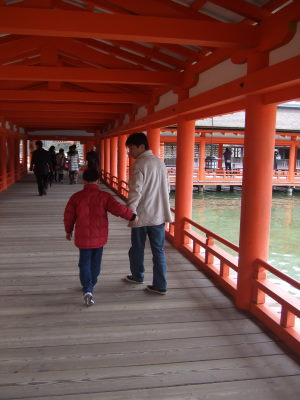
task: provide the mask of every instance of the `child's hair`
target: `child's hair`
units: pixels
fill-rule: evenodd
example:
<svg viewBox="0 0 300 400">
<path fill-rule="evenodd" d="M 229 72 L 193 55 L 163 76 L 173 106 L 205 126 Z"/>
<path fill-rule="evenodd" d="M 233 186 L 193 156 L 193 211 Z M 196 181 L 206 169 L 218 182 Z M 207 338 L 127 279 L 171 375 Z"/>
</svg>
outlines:
<svg viewBox="0 0 300 400">
<path fill-rule="evenodd" d="M 134 133 L 130 135 L 127 139 L 125 144 L 127 147 L 131 145 L 134 145 L 138 147 L 141 145 L 143 145 L 145 146 L 145 150 L 149 150 L 149 146 L 148 142 L 147 137 L 144 133 L 140 132 L 136 133 Z"/>
<path fill-rule="evenodd" d="M 89 182 L 94 182 L 98 180 L 100 176 L 98 171 L 96 169 L 92 169 L 92 168 L 84 171 L 82 177 L 84 181 Z"/>
</svg>

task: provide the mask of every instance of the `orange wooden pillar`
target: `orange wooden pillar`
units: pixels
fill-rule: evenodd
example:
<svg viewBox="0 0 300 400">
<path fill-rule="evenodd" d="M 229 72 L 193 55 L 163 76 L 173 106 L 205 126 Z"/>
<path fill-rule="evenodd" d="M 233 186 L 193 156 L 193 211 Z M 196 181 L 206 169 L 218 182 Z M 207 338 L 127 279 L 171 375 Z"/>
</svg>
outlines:
<svg viewBox="0 0 300 400">
<path fill-rule="evenodd" d="M 15 139 L 11 131 L 9 138 L 8 136 L 8 148 L 9 150 L 8 155 L 9 175 L 9 179 L 8 183 L 11 184 L 15 183 L 16 179 L 15 178 L 16 170 L 15 165 L 16 167 L 15 152 Z"/>
<path fill-rule="evenodd" d="M 199 180 L 201 180 L 201 181 L 205 179 L 205 165 L 206 147 L 206 141 L 204 137 L 200 142 L 199 155 Z"/>
<path fill-rule="evenodd" d="M 104 175 L 104 179 L 106 183 L 109 183 L 108 175 L 106 175 L 110 173 L 110 138 L 105 138 L 105 158 Z"/>
<path fill-rule="evenodd" d="M 149 146 L 155 156 L 160 157 L 160 129 L 158 128 L 151 128 L 147 131 L 147 135 Z"/>
<path fill-rule="evenodd" d="M 222 169 L 223 153 L 223 145 L 222 143 L 220 144 L 219 142 L 218 147 L 218 169 L 220 170 Z"/>
<path fill-rule="evenodd" d="M 267 261 L 269 248 L 269 238 L 272 202 L 272 189 L 273 167 L 275 136 L 276 106 L 272 105 L 265 105 L 259 95 L 248 96 L 246 103 L 246 114 L 244 148 L 244 167 L 241 209 L 239 255 L 239 269 L 238 273 L 236 305 L 242 309 L 249 309 L 252 298 L 252 287 L 253 277 L 256 271 L 254 269 L 254 261 L 258 258 Z M 260 62 L 264 63 L 264 59 L 254 59 L 254 66 Z"/>
<path fill-rule="evenodd" d="M 175 222 L 174 241 L 173 243 L 175 247 L 179 247 L 183 242 L 184 217 L 191 218 L 192 212 L 193 181 L 194 154 L 195 136 L 195 125 L 194 121 L 189 121 L 181 120 L 178 125 L 177 141 L 176 172 L 176 182 L 175 205 Z"/>
<path fill-rule="evenodd" d="M 28 143 L 26 139 L 24 139 L 23 142 L 23 172 L 26 174 L 28 171 L 28 147 L 27 145 Z"/>
<path fill-rule="evenodd" d="M 117 165 L 118 173 L 118 191 L 120 195 L 123 195 L 122 188 L 122 181 L 126 181 L 127 158 L 126 155 L 127 150 L 126 149 L 125 144 L 127 137 L 126 135 L 122 135 L 118 137 L 118 161 Z"/>
<path fill-rule="evenodd" d="M 14 142 L 15 154 L 15 180 L 19 180 L 21 177 L 21 173 L 20 156 L 20 140 L 19 138 L 15 138 Z"/>
<path fill-rule="evenodd" d="M 100 170 L 103 171 L 104 171 L 105 167 L 105 139 L 101 139 L 100 144 Z"/>
<path fill-rule="evenodd" d="M 161 142 L 160 145 L 160 153 L 159 158 L 163 161 L 164 161 L 165 147 L 165 146 L 164 142 Z"/>
<path fill-rule="evenodd" d="M 118 138 L 115 136 L 110 138 L 110 170 L 111 176 L 110 183 L 112 187 L 116 188 L 114 184 L 115 180 L 114 178 L 118 177 L 117 176 L 117 152 Z"/>
<path fill-rule="evenodd" d="M 7 187 L 7 139 L 1 132 L 0 139 L 0 190 L 5 190 Z"/>
<path fill-rule="evenodd" d="M 292 138 L 292 142 L 290 146 L 289 156 L 288 175 L 288 180 L 291 182 L 293 182 L 295 178 L 295 173 L 296 157 L 297 149 L 296 142 L 296 138 Z"/>
</svg>

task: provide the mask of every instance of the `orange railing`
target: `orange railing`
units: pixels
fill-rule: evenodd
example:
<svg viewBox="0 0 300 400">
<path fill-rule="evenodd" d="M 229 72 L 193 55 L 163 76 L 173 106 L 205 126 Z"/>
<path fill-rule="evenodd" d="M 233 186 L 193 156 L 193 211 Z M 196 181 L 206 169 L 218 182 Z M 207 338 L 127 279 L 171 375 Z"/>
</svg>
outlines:
<svg viewBox="0 0 300 400">
<path fill-rule="evenodd" d="M 288 283 L 295 290 L 300 290 L 300 283 L 286 275 L 276 268 L 261 260 L 257 260 L 253 266 L 253 279 L 252 283 L 253 291 L 253 298 L 250 307 L 250 312 L 253 314 L 286 343 L 297 353 L 300 354 L 300 326 L 295 322 L 299 322 L 300 314 L 300 301 L 296 295 L 288 293 L 284 286 Z M 198 269 L 205 272 L 214 279 L 217 284 L 232 295 L 235 299 L 237 291 L 237 283 L 239 270 L 238 263 L 239 247 L 188 218 L 184 218 L 183 222 L 182 243 L 178 249 L 195 264 Z M 125 181 L 121 181 L 119 185 L 118 178 L 109 176 L 111 174 L 103 174 L 109 182 L 109 186 L 115 190 L 119 186 L 118 192 L 123 199 L 126 199 L 128 195 L 128 186 Z M 166 237 L 172 243 L 174 239 L 175 222 L 166 223 Z M 268 272 L 274 275 L 281 281 L 279 285 L 273 283 L 267 275 Z M 274 301 L 278 307 L 274 308 Z M 273 300 L 270 304 L 269 298 Z M 174 209 L 170 210 L 175 213 Z"/>
<path fill-rule="evenodd" d="M 214 184 L 224 184 L 228 183 L 241 185 L 243 176 L 243 169 L 236 169 L 228 171 L 222 169 L 210 170 L 204 170 L 202 177 L 199 169 L 194 169 L 193 174 L 193 180 L 194 184 L 201 184 L 205 185 Z M 277 185 L 300 186 L 300 171 L 296 169 L 291 178 L 288 170 L 274 170 L 273 179 L 273 185 Z M 175 184 L 176 180 L 176 168 L 169 168 L 168 171 L 169 180 L 171 184 Z"/>
</svg>

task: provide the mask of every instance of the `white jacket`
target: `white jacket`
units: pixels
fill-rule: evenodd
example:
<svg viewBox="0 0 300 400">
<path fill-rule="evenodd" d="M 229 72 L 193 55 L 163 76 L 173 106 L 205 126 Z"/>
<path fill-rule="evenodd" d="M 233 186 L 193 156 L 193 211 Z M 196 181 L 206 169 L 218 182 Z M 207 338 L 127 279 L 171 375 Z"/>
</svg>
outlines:
<svg viewBox="0 0 300 400">
<path fill-rule="evenodd" d="M 169 187 L 166 166 L 160 159 L 153 155 L 152 150 L 146 150 L 137 157 L 133 166 L 129 181 L 129 191 L 127 205 L 138 217 L 137 227 L 159 225 L 165 222 L 171 222 L 172 218 L 170 210 L 169 197 Z"/>
</svg>

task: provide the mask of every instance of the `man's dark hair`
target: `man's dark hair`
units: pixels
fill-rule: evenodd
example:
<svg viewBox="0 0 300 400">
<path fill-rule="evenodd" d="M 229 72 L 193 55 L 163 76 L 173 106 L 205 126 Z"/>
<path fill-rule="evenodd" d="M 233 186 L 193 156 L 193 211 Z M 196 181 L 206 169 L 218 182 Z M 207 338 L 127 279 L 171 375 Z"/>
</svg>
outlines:
<svg viewBox="0 0 300 400">
<path fill-rule="evenodd" d="M 35 142 L 35 145 L 38 147 L 43 147 L 43 142 L 40 140 L 39 140 Z"/>
<path fill-rule="evenodd" d="M 100 176 L 98 171 L 96 169 L 92 169 L 92 168 L 84 171 L 82 177 L 84 181 L 89 182 L 94 182 L 98 180 Z"/>
<path fill-rule="evenodd" d="M 136 133 L 134 133 L 130 135 L 127 139 L 125 144 L 126 146 L 127 147 L 131 145 L 134 145 L 138 147 L 141 145 L 143 145 L 145 146 L 145 150 L 149 150 L 149 146 L 147 137 L 144 133 L 140 132 Z"/>
</svg>

